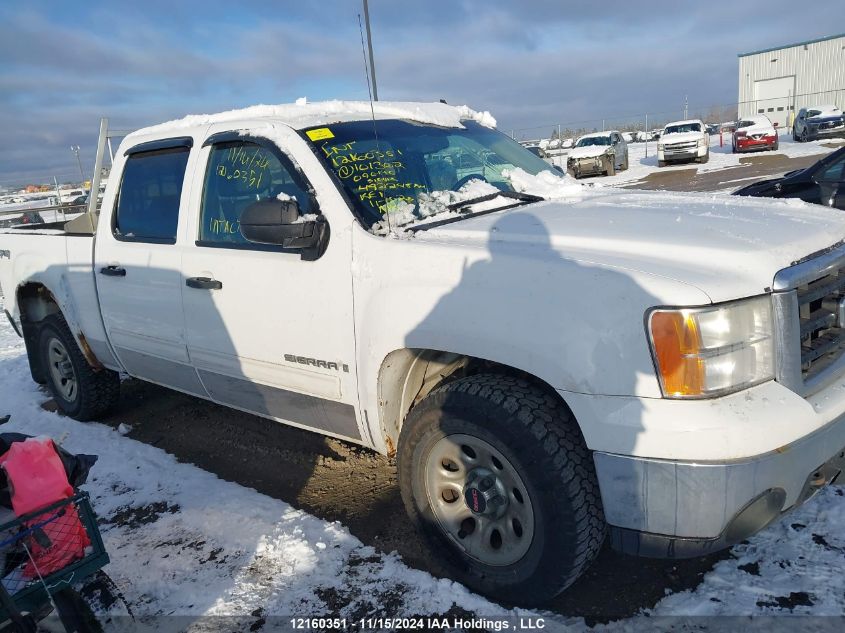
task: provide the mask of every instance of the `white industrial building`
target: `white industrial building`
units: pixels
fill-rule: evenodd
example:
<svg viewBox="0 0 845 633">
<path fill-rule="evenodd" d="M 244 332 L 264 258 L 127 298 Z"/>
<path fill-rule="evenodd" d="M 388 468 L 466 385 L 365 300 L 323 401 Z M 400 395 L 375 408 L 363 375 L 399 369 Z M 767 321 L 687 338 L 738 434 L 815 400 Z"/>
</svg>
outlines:
<svg viewBox="0 0 845 633">
<path fill-rule="evenodd" d="M 845 108 L 845 33 L 790 45 L 746 53 L 739 54 L 739 84 L 738 113 L 740 117 L 755 114 L 764 114 L 780 127 L 790 126 L 793 119 L 790 115 L 807 106 L 830 104 Z"/>
</svg>

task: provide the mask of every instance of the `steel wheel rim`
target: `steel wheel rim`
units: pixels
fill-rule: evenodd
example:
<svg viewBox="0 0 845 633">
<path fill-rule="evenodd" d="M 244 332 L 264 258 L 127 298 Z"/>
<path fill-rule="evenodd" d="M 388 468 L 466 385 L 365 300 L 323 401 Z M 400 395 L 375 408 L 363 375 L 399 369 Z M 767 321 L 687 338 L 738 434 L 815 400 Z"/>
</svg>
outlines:
<svg viewBox="0 0 845 633">
<path fill-rule="evenodd" d="M 63 398 L 70 402 L 74 401 L 78 394 L 78 387 L 74 369 L 68 352 L 65 346 L 59 339 L 54 337 L 49 340 L 48 345 L 48 365 L 54 386 Z"/>
<path fill-rule="evenodd" d="M 429 504 L 442 531 L 470 558 L 489 566 L 505 566 L 513 564 L 523 558 L 530 548 L 535 533 L 535 518 L 531 500 L 522 478 L 509 460 L 491 444 L 477 437 L 464 434 L 453 434 L 440 439 L 431 448 L 425 461 L 425 488 Z M 483 512 L 473 511 L 470 506 L 479 496 L 484 502 Z M 482 491 L 489 478 L 494 482 Z"/>
</svg>

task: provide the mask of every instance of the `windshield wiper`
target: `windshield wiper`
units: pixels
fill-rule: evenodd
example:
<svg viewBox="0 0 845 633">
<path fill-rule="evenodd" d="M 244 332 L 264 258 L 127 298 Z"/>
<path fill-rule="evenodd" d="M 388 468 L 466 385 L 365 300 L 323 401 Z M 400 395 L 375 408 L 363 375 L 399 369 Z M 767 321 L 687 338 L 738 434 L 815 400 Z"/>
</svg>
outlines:
<svg viewBox="0 0 845 633">
<path fill-rule="evenodd" d="M 447 208 L 452 211 L 460 210 L 478 203 L 490 201 L 498 197 L 510 198 L 524 202 L 535 202 L 544 201 L 543 197 L 531 194 L 511 191 L 499 191 L 497 192 L 458 202 L 448 205 Z"/>
<path fill-rule="evenodd" d="M 461 215 L 406 228 L 410 233 L 434 228 L 471 217 L 475 217 L 513 208 L 521 205 L 546 200 L 543 197 L 531 194 L 511 191 L 501 191 L 454 203 L 446 207 L 449 211 L 461 211 Z M 471 212 L 464 209 L 475 204 L 492 200 L 499 197 L 510 198 L 518 202 L 494 208 L 476 212 Z"/>
</svg>

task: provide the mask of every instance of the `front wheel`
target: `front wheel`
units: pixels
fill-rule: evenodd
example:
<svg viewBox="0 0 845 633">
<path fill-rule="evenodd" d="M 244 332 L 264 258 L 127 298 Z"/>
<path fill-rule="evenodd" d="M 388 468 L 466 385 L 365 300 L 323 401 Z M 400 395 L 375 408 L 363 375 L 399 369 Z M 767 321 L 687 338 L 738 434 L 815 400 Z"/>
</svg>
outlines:
<svg viewBox="0 0 845 633">
<path fill-rule="evenodd" d="M 610 176 L 614 176 L 616 173 L 615 157 L 611 157 L 606 159 L 606 166 L 605 175 Z"/>
<path fill-rule="evenodd" d="M 493 598 L 521 604 L 539 604 L 553 597 L 572 584 L 595 558 L 603 542 L 606 529 L 592 460 L 572 415 L 558 398 L 521 379 L 509 376 L 483 374 L 457 380 L 435 390 L 411 411 L 402 430 L 398 448 L 399 479 L 403 500 L 409 515 L 431 544 L 435 555 L 467 586 Z"/>
<path fill-rule="evenodd" d="M 91 420 L 105 413 L 115 404 L 119 396 L 120 379 L 117 373 L 107 369 L 94 369 L 87 361 L 83 355 L 67 324 L 61 315 L 55 314 L 45 318 L 40 325 L 38 350 L 47 385 L 59 409 L 67 416 L 82 421 Z"/>
</svg>

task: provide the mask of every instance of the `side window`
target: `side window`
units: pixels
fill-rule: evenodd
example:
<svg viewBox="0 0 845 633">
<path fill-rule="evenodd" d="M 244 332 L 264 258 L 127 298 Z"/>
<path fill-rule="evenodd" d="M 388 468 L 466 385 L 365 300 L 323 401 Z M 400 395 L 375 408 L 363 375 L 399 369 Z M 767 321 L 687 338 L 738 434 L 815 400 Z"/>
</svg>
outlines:
<svg viewBox="0 0 845 633">
<path fill-rule="evenodd" d="M 255 202 L 265 199 L 295 199 L 302 215 L 314 212 L 312 198 L 307 187 L 288 160 L 284 160 L 275 152 L 261 145 L 246 141 L 215 143 L 211 149 L 205 177 L 201 210 L 198 243 L 202 245 L 247 245 L 260 248 L 244 239 L 240 232 L 240 217 L 246 207 Z"/>
<path fill-rule="evenodd" d="M 175 243 L 181 194 L 189 152 L 187 146 L 133 154 L 129 156 L 124 168 L 113 223 L 113 233 L 119 239 L 158 243 Z"/>
<path fill-rule="evenodd" d="M 845 182 L 845 154 L 836 161 L 821 171 L 817 178 L 818 181 L 823 182 Z"/>
</svg>

